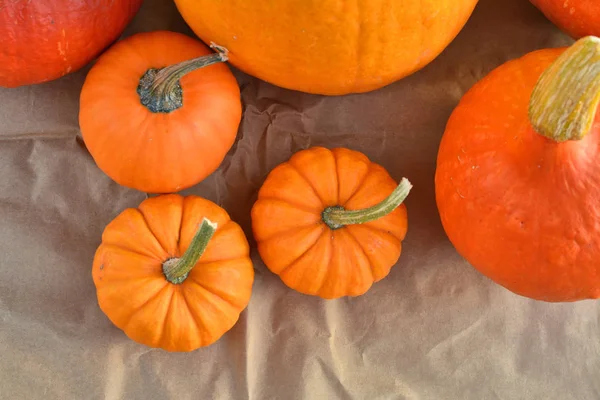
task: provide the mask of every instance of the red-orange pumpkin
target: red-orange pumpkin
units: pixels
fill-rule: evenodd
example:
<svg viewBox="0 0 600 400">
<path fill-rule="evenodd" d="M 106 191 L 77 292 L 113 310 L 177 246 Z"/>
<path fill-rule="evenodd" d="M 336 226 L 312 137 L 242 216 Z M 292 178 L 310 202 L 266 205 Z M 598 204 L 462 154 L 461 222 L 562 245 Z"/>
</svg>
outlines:
<svg viewBox="0 0 600 400">
<path fill-rule="evenodd" d="M 444 228 L 454 246 L 474 267 L 497 283 L 518 294 L 535 299 L 556 302 L 600 298 L 600 151 L 600 116 L 597 112 L 600 99 L 600 39 L 587 36 L 568 49 L 547 49 L 534 52 L 500 66 L 472 88 L 464 97 L 452 115 L 440 145 L 435 179 L 437 203 Z"/>
<path fill-rule="evenodd" d="M 201 197 L 170 194 L 147 199 L 136 208 L 128 208 L 105 227 L 101 244 L 95 254 L 92 273 L 100 308 L 116 326 L 123 330 L 128 337 L 142 344 L 171 351 L 189 351 L 214 343 L 235 324 L 250 299 L 254 275 L 252 263 L 249 257 L 249 245 L 242 230 L 221 207 Z"/>
<path fill-rule="evenodd" d="M 600 36 L 600 1 L 596 0 L 529 0 L 538 8 L 555 24 L 565 32 L 575 38 L 579 38 L 590 35 Z"/>
<path fill-rule="evenodd" d="M 143 0 L 97 0 L 93 1 L 69 0 L 35 1 L 4 0 L 0 2 L 0 86 L 11 87 L 40 83 L 56 79 L 81 68 L 94 59 L 120 35 L 139 9 Z"/>
<path fill-rule="evenodd" d="M 179 33 L 164 31 L 138 33 L 117 43 L 103 54 L 89 72 L 81 92 L 79 121 L 84 142 L 99 168 L 119 184 L 142 191 L 154 193 L 176 192 L 194 185 L 216 170 L 233 144 L 241 118 L 242 109 L 238 84 L 230 70 L 223 62 L 228 59 L 223 49 L 217 47 L 218 53 L 214 53 L 200 41 Z"/>
<path fill-rule="evenodd" d="M 342 148 L 330 150 L 320 147 L 314 147 L 294 154 L 291 159 L 272 170 L 258 193 L 258 198 L 252 209 L 252 225 L 259 252 L 267 267 L 281 278 L 286 285 L 302 293 L 329 299 L 364 294 L 374 283 L 386 277 L 399 258 L 402 250 L 402 243 L 407 231 L 407 211 L 403 202 L 412 186 L 405 178 L 398 186 L 383 167 L 372 162 L 362 153 Z"/>
</svg>

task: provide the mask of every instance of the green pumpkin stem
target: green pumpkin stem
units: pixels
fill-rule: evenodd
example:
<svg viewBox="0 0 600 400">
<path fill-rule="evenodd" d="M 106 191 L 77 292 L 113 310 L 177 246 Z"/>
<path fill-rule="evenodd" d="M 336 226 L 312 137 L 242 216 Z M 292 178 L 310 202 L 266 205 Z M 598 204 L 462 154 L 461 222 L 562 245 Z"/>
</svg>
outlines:
<svg viewBox="0 0 600 400">
<path fill-rule="evenodd" d="M 402 204 L 410 192 L 412 185 L 406 178 L 402 178 L 401 182 L 396 188 L 388 197 L 378 204 L 369 208 L 358 210 L 346 210 L 342 207 L 336 206 L 327 208 L 322 212 L 322 221 L 332 229 L 338 229 L 344 226 L 365 223 L 379 219 L 389 214 Z"/>
<path fill-rule="evenodd" d="M 206 249 L 217 228 L 217 224 L 212 222 L 206 218 L 204 218 L 190 244 L 182 257 L 169 259 L 163 263 L 163 272 L 167 280 L 174 284 L 179 284 L 183 282 L 194 267 Z"/>
<path fill-rule="evenodd" d="M 181 62 L 177 64 L 158 69 L 152 68 L 147 70 L 140 79 L 137 90 L 141 103 L 154 113 L 168 113 L 174 111 L 183 106 L 183 93 L 180 81 L 185 75 L 191 72 L 217 63 L 226 62 L 228 59 L 228 52 L 226 48 L 212 43 L 210 47 L 216 50 L 216 53 Z"/>
<path fill-rule="evenodd" d="M 529 106 L 529 118 L 532 125 L 537 132 L 557 142 L 582 139 L 592 128 L 600 103 L 600 38 L 589 36 L 577 41 L 563 53 L 543 72 L 532 93 Z"/>
</svg>

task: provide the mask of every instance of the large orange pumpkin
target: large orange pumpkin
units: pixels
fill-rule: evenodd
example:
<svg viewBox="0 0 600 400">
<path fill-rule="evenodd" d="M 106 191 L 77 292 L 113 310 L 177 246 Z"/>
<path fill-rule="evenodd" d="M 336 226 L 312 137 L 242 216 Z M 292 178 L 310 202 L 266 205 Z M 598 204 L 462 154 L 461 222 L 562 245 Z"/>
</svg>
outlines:
<svg viewBox="0 0 600 400">
<path fill-rule="evenodd" d="M 259 252 L 267 267 L 281 278 L 285 284 L 299 292 L 328 299 L 362 295 L 376 282 L 387 276 L 400 257 L 403 240 L 407 231 L 407 211 L 403 202 L 412 187 L 405 178 L 398 186 L 383 167 L 372 162 L 362 153 L 342 148 L 330 150 L 320 147 L 314 147 L 294 154 L 291 159 L 272 170 L 258 193 L 258 198 L 252 209 L 252 225 Z"/>
<path fill-rule="evenodd" d="M 212 202 L 196 196 L 183 197 L 176 194 L 148 198 L 136 208 L 128 208 L 107 225 L 93 263 L 93 278 L 100 308 L 116 326 L 123 330 L 128 337 L 142 344 L 171 351 L 189 351 L 212 344 L 233 327 L 250 300 L 254 274 L 252 263 L 249 257 L 249 245 L 241 228 L 229 218 L 227 212 Z"/>
<path fill-rule="evenodd" d="M 569 48 L 539 50 L 500 66 L 472 88 L 464 97 L 452 115 L 440 145 L 435 179 L 437 202 L 444 229 L 459 253 L 477 269 L 497 283 L 520 295 L 550 302 L 567 302 L 600 297 L 600 153 L 600 116 L 597 112 L 600 95 L 600 39 L 587 36 Z"/>
<path fill-rule="evenodd" d="M 80 69 L 96 57 L 120 35 L 139 9 L 143 0 L 97 0 L 93 1 L 71 0 L 31 1 L 1 0 L 0 8 L 0 86 L 11 87 L 40 83 L 53 80 Z"/>
<path fill-rule="evenodd" d="M 596 0 L 529 0 L 539 9 L 555 24 L 568 34 L 575 38 L 579 38 L 590 35 L 600 36 L 600 1 Z"/>
<path fill-rule="evenodd" d="M 247 73 L 279 86 L 311 93 L 334 95 L 374 90 L 406 76 L 422 68 L 439 55 L 461 30 L 476 5 L 477 0 L 372 0 L 350 1 L 328 0 L 287 0 L 265 1 L 229 0 L 174 0 L 180 13 L 196 34 L 206 42 L 214 42 L 229 49 L 231 63 Z"/>
<path fill-rule="evenodd" d="M 200 41 L 179 33 L 164 31 L 140 33 L 120 41 L 104 53 L 89 72 L 81 92 L 79 121 L 84 142 L 99 168 L 119 184 L 142 191 L 156 193 L 175 192 L 194 185 L 216 170 L 235 141 L 242 111 L 239 88 L 236 80 L 226 65 L 227 55 L 217 46 L 218 53 L 214 53 Z"/>
</svg>

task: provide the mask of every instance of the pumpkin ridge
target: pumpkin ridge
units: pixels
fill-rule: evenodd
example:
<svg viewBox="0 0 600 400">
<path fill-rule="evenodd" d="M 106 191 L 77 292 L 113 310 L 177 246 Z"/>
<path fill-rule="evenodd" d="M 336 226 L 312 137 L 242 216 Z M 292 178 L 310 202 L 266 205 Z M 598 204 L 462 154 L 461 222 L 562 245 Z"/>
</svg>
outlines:
<svg viewBox="0 0 600 400">
<path fill-rule="evenodd" d="M 109 281 L 111 285 L 118 285 L 126 283 L 131 283 L 131 281 L 138 281 L 141 279 L 137 277 L 127 278 L 115 278 L 111 277 L 108 281 Z M 148 281 L 159 279 L 161 279 L 158 277 L 148 277 L 144 279 Z M 99 284 L 99 286 L 103 287 L 105 285 Z"/>
<path fill-rule="evenodd" d="M 180 251 L 181 245 L 181 240 L 182 232 L 184 224 L 184 220 L 185 202 L 186 198 L 183 198 L 181 204 L 181 214 L 178 232 L 177 233 L 177 238 L 176 242 L 178 251 Z M 178 254 L 181 255 L 181 254 L 182 253 Z"/>
<path fill-rule="evenodd" d="M 206 290 L 222 298 L 233 306 L 237 308 L 244 308 L 244 304 L 237 304 L 235 295 L 233 296 L 234 300 L 231 299 L 232 294 L 225 292 L 217 292 L 215 288 L 206 285 L 200 282 L 199 277 L 195 274 L 191 273 L 189 277 L 190 282 L 198 285 L 202 287 Z M 233 266 L 225 265 L 222 269 L 232 270 L 239 271 L 239 263 L 247 262 L 248 261 L 247 257 L 238 257 L 233 259 L 225 260 L 214 261 L 205 264 L 205 266 L 211 264 L 234 264 Z"/>
<path fill-rule="evenodd" d="M 369 229 L 376 232 L 390 236 L 394 239 L 401 243 L 402 242 L 404 238 L 400 238 L 390 231 L 380 228 L 371 224 L 371 222 L 367 222 L 369 223 L 362 224 L 361 226 Z M 374 222 L 376 221 L 371 221 Z"/>
<path fill-rule="evenodd" d="M 330 274 L 330 267 L 333 259 L 335 247 L 335 242 L 334 238 L 335 232 L 330 232 L 332 233 L 330 237 L 330 248 L 331 246 L 329 258 L 327 262 L 327 267 L 320 284 L 319 287 L 316 291 L 316 293 L 321 294 L 321 293 Z"/>
<path fill-rule="evenodd" d="M 354 191 L 351 196 L 349 196 L 342 206 L 343 207 L 345 208 L 346 204 L 347 204 L 352 201 L 352 200 L 364 185 L 368 178 L 371 173 L 372 169 L 373 163 L 369 163 L 367 171 Z"/>
<path fill-rule="evenodd" d="M 364 248 L 362 244 L 356 237 L 352 232 L 351 229 L 344 229 L 348 235 L 353 240 L 364 255 L 368 261 L 369 267 L 369 269 L 371 276 L 372 281 L 375 281 L 375 277 L 374 272 L 372 268 L 372 264 L 373 264 L 371 259 Z"/>
<path fill-rule="evenodd" d="M 196 289 L 200 288 L 201 290 L 202 291 L 210 294 L 210 296 L 217 298 L 222 302 L 226 304 L 236 310 L 240 308 L 240 306 L 230 299 L 225 299 L 222 295 L 215 292 L 211 289 L 209 289 L 209 288 L 192 277 L 191 279 L 190 277 L 190 283 L 196 286 Z M 188 284 L 188 286 L 192 286 L 190 285 Z"/>
<path fill-rule="evenodd" d="M 322 206 L 325 207 L 325 202 L 314 187 L 311 181 L 301 172 L 299 168 L 298 168 L 294 165 L 288 162 L 287 164 L 294 170 L 298 173 L 298 174 L 308 185 L 311 189 L 315 195 L 320 201 Z"/>
<path fill-rule="evenodd" d="M 332 150 L 336 166 L 336 172 L 338 179 L 337 178 L 338 184 L 338 201 L 340 202 L 340 206 L 344 206 L 349 199 L 347 199 L 342 205 L 341 200 L 341 181 L 342 181 L 341 177 L 339 161 L 340 153 L 344 150 L 349 150 L 354 156 L 355 151 L 350 150 L 348 149 L 336 148 Z M 356 188 L 360 187 L 366 178 L 369 173 L 371 164 L 370 160 L 365 156 L 359 153 L 366 158 L 367 164 L 367 169 L 365 172 L 364 176 L 361 177 L 359 182 Z M 355 191 L 353 191 L 350 197 L 353 195 Z"/>
<path fill-rule="evenodd" d="M 116 291 L 110 284 L 97 286 L 97 298 L 100 308 L 111 322 L 116 326 L 122 330 L 128 325 L 135 314 L 142 309 L 151 301 L 160 296 L 164 289 L 164 286 L 161 287 L 147 299 L 144 302 L 139 308 L 127 307 L 127 304 L 119 303 L 118 305 L 120 309 L 128 310 L 128 312 L 122 316 L 120 315 L 114 315 L 108 311 L 114 307 L 115 302 L 113 294 L 118 292 L 123 289 L 127 288 L 128 284 L 121 280 L 122 283 L 117 285 Z M 146 287 L 147 283 L 137 287 Z"/>
<path fill-rule="evenodd" d="M 138 307 L 128 316 L 127 321 L 122 327 L 119 327 L 129 336 L 128 332 L 128 328 L 129 326 L 132 322 L 135 315 L 143 310 L 150 302 L 154 300 L 162 294 L 165 289 L 168 285 L 165 285 L 154 294 L 146 300 L 143 304 Z"/>
<path fill-rule="evenodd" d="M 331 150 L 330 151 L 334 162 L 337 187 L 336 190 L 336 200 L 338 206 L 340 202 L 341 182 L 341 176 L 339 172 L 339 167 L 338 158 L 335 151 Z"/>
<path fill-rule="evenodd" d="M 316 212 L 319 213 L 323 210 L 314 208 L 314 209 L 308 207 L 308 206 L 304 205 L 285 199 L 272 196 L 268 196 L 270 197 L 261 197 L 257 201 L 267 201 L 280 202 L 285 203 L 294 207 L 300 210 L 312 213 Z"/>
<path fill-rule="evenodd" d="M 330 230 L 328 229 L 324 229 L 321 233 L 317 238 L 314 243 L 310 245 L 307 249 L 296 258 L 288 265 L 286 267 L 282 268 L 278 274 L 279 276 L 283 275 L 286 271 L 293 267 L 296 262 L 314 248 L 319 241 L 321 237 L 325 234 L 328 234 Z"/>
<path fill-rule="evenodd" d="M 149 297 L 146 301 L 137 308 L 132 315 L 132 316 L 139 310 L 143 308 L 149 303 L 157 297 L 158 297 L 159 294 L 167 288 L 170 284 L 165 280 L 165 284 L 155 293 Z"/>
<path fill-rule="evenodd" d="M 284 231 L 277 232 L 268 237 L 261 239 L 260 242 L 266 242 L 271 240 L 278 236 L 286 236 L 295 231 L 298 230 L 310 227 L 313 224 L 308 224 L 306 225 L 295 225 L 297 226 L 291 228 Z M 318 225 L 324 225 L 324 223 L 319 221 Z"/>
<path fill-rule="evenodd" d="M 183 287 L 180 291 L 181 297 L 184 303 L 187 308 L 189 313 L 199 335 L 202 331 L 208 331 L 208 330 L 201 320 L 199 321 L 197 316 L 190 306 L 190 302 L 187 297 L 185 287 Z M 200 342 L 202 343 L 204 342 L 200 334 Z"/>
<path fill-rule="evenodd" d="M 308 251 L 303 254 L 281 273 L 281 278 L 289 287 L 298 287 L 296 283 L 309 280 L 310 284 L 299 290 L 302 293 L 310 295 L 317 295 L 323 284 L 326 273 L 328 268 L 324 261 L 330 257 L 323 258 L 326 253 L 332 251 L 330 232 L 324 231 L 318 238 L 314 246 Z"/>
<path fill-rule="evenodd" d="M 148 259 L 155 260 L 160 263 L 164 261 L 165 260 L 161 260 L 157 257 L 152 257 L 147 254 L 144 254 L 140 252 L 120 245 L 111 243 L 102 243 L 106 250 L 112 249 L 116 249 L 133 254 L 137 256 L 143 257 Z"/>
<path fill-rule="evenodd" d="M 237 321 L 242 310 L 238 307 L 232 306 L 232 304 L 222 299 L 200 285 L 198 291 L 198 287 L 194 288 L 198 293 L 196 296 L 200 297 L 205 304 L 203 308 L 206 309 L 208 307 L 212 308 L 212 312 L 215 312 L 221 315 L 222 311 L 218 306 L 216 306 L 214 301 L 210 301 L 211 297 L 215 297 L 221 301 L 221 304 L 225 304 L 234 311 L 234 316 L 226 315 L 224 319 L 227 327 L 222 333 L 216 336 L 220 338 L 224 335 L 224 333 L 232 328 Z M 214 327 L 210 328 L 202 319 L 202 314 L 197 312 L 190 304 L 197 304 L 191 301 L 187 301 L 188 306 L 191 314 L 194 315 L 194 319 L 200 323 L 205 329 L 205 331 L 213 335 L 215 329 Z M 222 320 L 220 324 L 223 324 Z M 205 294 L 208 293 L 208 296 Z"/>
<path fill-rule="evenodd" d="M 137 208 L 128 208 L 123 211 L 108 224 L 102 234 L 102 243 L 106 245 L 110 245 L 125 251 L 151 258 L 160 259 L 166 255 L 165 250 L 148 228 L 143 216 Z M 149 236 L 142 238 L 145 245 L 133 247 L 134 243 L 128 243 L 132 240 L 126 240 L 124 245 L 119 235 L 123 229 L 130 232 L 133 228 L 135 230 L 139 228 L 145 230 L 143 234 Z M 146 249 L 145 244 L 152 245 Z M 138 225 L 138 218 L 142 220 Z M 145 239 L 148 239 L 149 243 L 145 243 Z M 141 241 L 137 240 L 135 246 Z M 135 217 L 130 214 L 136 214 Z"/>
<path fill-rule="evenodd" d="M 158 238 L 155 233 L 150 226 L 144 214 L 140 209 L 136 209 L 140 214 L 142 217 L 142 219 L 146 228 L 151 234 L 158 243 L 164 253 L 168 255 L 168 251 L 167 250 Z"/>
<path fill-rule="evenodd" d="M 171 254 L 167 251 L 168 243 L 164 243 L 158 238 L 163 236 L 157 234 L 152 228 L 149 223 L 147 219 L 146 214 L 141 207 L 138 209 L 142 215 L 147 226 L 150 231 L 159 243 L 165 252 L 169 257 L 177 257 L 179 254 Z M 181 228 L 181 224 L 183 220 L 183 210 L 181 206 L 184 200 L 180 198 L 179 211 L 180 215 L 178 229 L 177 231 L 180 232 Z M 179 197 L 179 195 L 165 195 L 164 199 L 168 198 L 166 196 L 170 197 L 175 198 Z M 175 242 L 178 245 L 179 241 L 179 236 Z M 179 246 L 177 246 L 175 250 L 178 252 Z"/>
<path fill-rule="evenodd" d="M 203 264 L 203 266 L 208 266 L 212 264 L 231 263 L 245 260 L 248 257 L 242 256 L 236 256 L 236 257 L 225 259 L 214 260 L 206 262 L 199 262 L 198 265 Z M 191 271 L 189 276 L 196 276 Z M 192 271 L 196 270 L 194 268 Z M 231 267 L 227 267 L 228 269 Z"/>
<path fill-rule="evenodd" d="M 162 324 L 160 324 L 162 328 L 159 330 L 160 334 L 158 339 L 157 342 L 162 342 L 164 338 L 166 331 L 167 325 L 168 327 L 169 318 L 173 301 L 173 297 L 177 294 L 175 293 L 177 289 L 178 288 L 171 288 L 171 295 L 169 300 L 168 303 Z M 166 285 L 170 287 L 170 284 Z"/>
<path fill-rule="evenodd" d="M 395 235 L 390 231 L 379 228 L 375 226 L 370 225 L 370 223 L 364 223 L 366 224 L 361 224 L 360 226 L 383 235 L 388 236 L 399 242 L 401 244 L 402 240 Z"/>
</svg>

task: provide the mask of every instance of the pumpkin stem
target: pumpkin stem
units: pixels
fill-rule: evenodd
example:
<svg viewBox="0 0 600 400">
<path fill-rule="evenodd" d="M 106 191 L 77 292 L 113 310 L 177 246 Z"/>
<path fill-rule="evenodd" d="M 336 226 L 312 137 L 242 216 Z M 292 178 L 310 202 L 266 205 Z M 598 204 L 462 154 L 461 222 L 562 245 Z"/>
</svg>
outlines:
<svg viewBox="0 0 600 400">
<path fill-rule="evenodd" d="M 360 210 L 347 210 L 339 206 L 329 207 L 324 210 L 322 214 L 322 221 L 332 229 L 338 229 L 347 225 L 361 224 L 376 220 L 389 214 L 402 204 L 410 192 L 412 185 L 406 178 L 403 178 L 400 183 L 392 193 L 388 197 L 378 204 L 369 208 Z"/>
<path fill-rule="evenodd" d="M 163 272 L 167 280 L 174 284 L 179 284 L 183 282 L 194 267 L 206 249 L 209 242 L 213 236 L 217 228 L 217 224 L 212 222 L 205 217 L 187 249 L 182 257 L 169 259 L 163 263 Z"/>
<path fill-rule="evenodd" d="M 211 43 L 210 47 L 218 51 L 214 54 L 203 56 L 166 67 L 157 69 L 155 68 L 148 69 L 140 79 L 137 90 L 141 103 L 154 113 L 169 113 L 178 109 L 183 106 L 183 93 L 180 81 L 183 76 L 195 70 L 228 60 L 228 50 L 221 46 Z"/>
<path fill-rule="evenodd" d="M 582 139 L 592 128 L 600 102 L 600 38 L 589 36 L 577 41 L 556 59 L 553 64 L 543 72 L 532 93 L 529 106 L 529 118 L 532 125 L 537 132 L 557 142 Z"/>
</svg>

